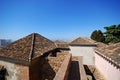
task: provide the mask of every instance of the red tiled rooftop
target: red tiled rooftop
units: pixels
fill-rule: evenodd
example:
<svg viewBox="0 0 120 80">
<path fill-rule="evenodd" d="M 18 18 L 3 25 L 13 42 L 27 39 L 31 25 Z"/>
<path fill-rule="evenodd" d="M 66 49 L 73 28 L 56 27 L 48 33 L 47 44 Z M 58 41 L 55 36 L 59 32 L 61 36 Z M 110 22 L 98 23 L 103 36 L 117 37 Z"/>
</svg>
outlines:
<svg viewBox="0 0 120 80">
<path fill-rule="evenodd" d="M 105 46 L 96 48 L 96 50 L 105 55 L 108 57 L 109 57 L 116 62 L 118 63 L 116 64 L 120 64 L 120 43 L 116 43 L 116 44 L 107 45 Z"/>
<path fill-rule="evenodd" d="M 79 38 L 76 39 L 71 42 L 70 45 L 92 45 L 96 46 L 96 44 L 95 44 L 88 39 L 79 37 Z"/>
<path fill-rule="evenodd" d="M 16 61 L 24 61 L 28 62 L 30 58 L 31 59 L 32 59 L 39 56 L 48 51 L 55 49 L 56 47 L 54 43 L 55 42 L 53 42 L 50 40 L 36 33 L 32 33 L 34 34 L 31 34 L 23 38 L 16 41 L 9 45 L 2 48 L 0 48 L 0 59 L 12 59 Z"/>
</svg>

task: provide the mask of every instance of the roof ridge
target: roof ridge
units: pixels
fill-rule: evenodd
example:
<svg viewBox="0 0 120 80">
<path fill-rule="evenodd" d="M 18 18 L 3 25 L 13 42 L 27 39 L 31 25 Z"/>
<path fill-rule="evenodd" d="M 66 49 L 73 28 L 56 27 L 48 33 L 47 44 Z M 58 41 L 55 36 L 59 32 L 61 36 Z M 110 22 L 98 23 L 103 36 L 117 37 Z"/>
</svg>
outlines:
<svg viewBox="0 0 120 80">
<path fill-rule="evenodd" d="M 75 38 L 68 43 L 71 43 L 77 39 L 80 38 L 80 37 L 76 38 Z"/>
<path fill-rule="evenodd" d="M 80 39 L 83 40 L 88 41 L 82 37 L 79 37 L 71 41 L 72 44 L 73 42 Z"/>
<path fill-rule="evenodd" d="M 87 39 L 88 38 L 84 38 L 82 39 L 92 44 L 93 42 Z"/>
<path fill-rule="evenodd" d="M 10 62 L 15 63 L 26 65 L 29 65 L 33 59 L 41 56 L 43 52 L 44 53 L 45 53 L 53 50 L 57 48 L 55 44 L 50 40 L 41 35 L 37 33 L 33 33 L 28 35 L 27 36 L 20 39 L 16 41 L 11 44 L 6 46 L 7 47 L 2 47 L 0 50 L 0 60 L 6 61 Z M 22 56 L 24 57 L 21 57 Z"/>
<path fill-rule="evenodd" d="M 35 37 L 35 33 L 33 33 L 32 36 L 32 41 L 31 48 L 29 56 L 29 62 L 30 62 L 32 58 L 34 45 Z"/>
</svg>

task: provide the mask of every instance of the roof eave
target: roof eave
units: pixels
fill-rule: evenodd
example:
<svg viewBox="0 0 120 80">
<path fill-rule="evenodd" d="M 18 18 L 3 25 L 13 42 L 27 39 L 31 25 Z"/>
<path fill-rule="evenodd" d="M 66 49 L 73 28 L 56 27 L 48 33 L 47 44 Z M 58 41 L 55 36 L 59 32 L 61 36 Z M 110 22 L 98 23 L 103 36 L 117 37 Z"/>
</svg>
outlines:
<svg viewBox="0 0 120 80">
<path fill-rule="evenodd" d="M 30 64 L 30 62 L 29 61 L 25 61 L 16 59 L 6 57 L 0 56 L 0 60 L 12 63 L 18 64 L 26 66 L 29 66 Z"/>
<path fill-rule="evenodd" d="M 112 59 L 104 54 L 103 55 L 100 51 L 96 50 L 95 49 L 95 53 L 96 53 L 102 57 L 106 60 L 108 61 L 116 67 L 116 68 L 120 69 L 120 65 Z"/>
<path fill-rule="evenodd" d="M 92 46 L 97 47 L 97 45 L 95 44 L 68 44 L 71 46 Z"/>
</svg>

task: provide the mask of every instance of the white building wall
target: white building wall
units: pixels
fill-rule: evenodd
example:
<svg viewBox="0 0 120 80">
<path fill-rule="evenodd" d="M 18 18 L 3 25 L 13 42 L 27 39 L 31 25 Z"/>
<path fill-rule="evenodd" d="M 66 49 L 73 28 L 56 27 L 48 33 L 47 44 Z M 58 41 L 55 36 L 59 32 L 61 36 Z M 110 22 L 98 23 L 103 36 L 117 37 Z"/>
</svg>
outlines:
<svg viewBox="0 0 120 80">
<path fill-rule="evenodd" d="M 97 69 L 103 74 L 106 79 L 107 80 L 120 80 L 120 70 L 118 69 L 116 69 L 116 67 L 112 65 L 110 64 L 112 63 L 110 63 L 97 54 L 95 54 L 95 64 Z"/>
<path fill-rule="evenodd" d="M 94 65 L 94 47 L 90 46 L 69 46 L 70 50 L 70 52 L 72 55 L 73 56 L 83 56 L 83 64 L 88 65 Z"/>
</svg>

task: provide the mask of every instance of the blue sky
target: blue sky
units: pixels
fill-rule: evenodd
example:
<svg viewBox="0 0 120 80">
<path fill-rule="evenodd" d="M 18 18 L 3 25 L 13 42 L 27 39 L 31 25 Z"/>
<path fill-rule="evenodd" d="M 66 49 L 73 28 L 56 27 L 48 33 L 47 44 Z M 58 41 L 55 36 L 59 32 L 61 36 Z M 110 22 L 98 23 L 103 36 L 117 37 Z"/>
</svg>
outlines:
<svg viewBox="0 0 120 80">
<path fill-rule="evenodd" d="M 0 38 L 9 38 L 13 40 L 16 40 L 29 34 L 34 33 L 32 32 L 38 33 L 52 40 L 58 39 L 62 39 L 65 40 L 80 37 L 89 37 L 94 30 L 98 30 L 99 29 L 103 31 L 104 31 L 104 28 L 103 27 L 112 25 L 113 24 L 120 24 L 120 1 L 118 0 L 0 0 Z"/>
</svg>

